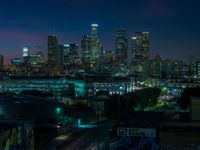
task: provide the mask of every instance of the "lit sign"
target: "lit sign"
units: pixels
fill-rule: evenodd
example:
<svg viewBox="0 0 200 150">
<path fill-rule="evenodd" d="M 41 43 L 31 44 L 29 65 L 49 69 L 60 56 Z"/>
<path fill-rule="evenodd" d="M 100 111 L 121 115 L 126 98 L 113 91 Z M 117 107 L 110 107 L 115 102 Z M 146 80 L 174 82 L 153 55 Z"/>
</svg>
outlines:
<svg viewBox="0 0 200 150">
<path fill-rule="evenodd" d="M 117 130 L 117 135 L 120 136 L 134 136 L 147 137 L 151 137 L 155 138 L 156 136 L 156 129 L 150 128 L 130 128 L 122 127 L 118 127 Z"/>
</svg>

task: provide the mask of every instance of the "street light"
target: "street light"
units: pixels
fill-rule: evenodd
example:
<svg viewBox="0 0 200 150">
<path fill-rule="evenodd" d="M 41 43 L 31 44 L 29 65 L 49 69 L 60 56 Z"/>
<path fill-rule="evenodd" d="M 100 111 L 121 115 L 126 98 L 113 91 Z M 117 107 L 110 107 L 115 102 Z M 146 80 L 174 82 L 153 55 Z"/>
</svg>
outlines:
<svg viewBox="0 0 200 150">
<path fill-rule="evenodd" d="M 60 114 L 61 113 L 61 109 L 62 108 L 58 107 L 56 109 L 56 114 Z"/>
</svg>

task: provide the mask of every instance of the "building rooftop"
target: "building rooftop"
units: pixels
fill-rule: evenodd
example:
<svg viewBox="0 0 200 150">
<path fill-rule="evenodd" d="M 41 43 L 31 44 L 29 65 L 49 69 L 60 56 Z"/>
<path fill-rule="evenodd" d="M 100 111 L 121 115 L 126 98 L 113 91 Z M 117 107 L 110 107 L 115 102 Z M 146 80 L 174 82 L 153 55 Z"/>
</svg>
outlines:
<svg viewBox="0 0 200 150">
<path fill-rule="evenodd" d="M 167 119 L 164 114 L 163 112 L 140 112 L 134 111 L 136 112 L 130 112 L 126 114 L 121 116 L 120 118 L 120 122 L 119 123 L 121 127 L 125 126 L 126 127 L 145 127 L 143 128 L 148 127 L 155 127 L 159 125 L 166 119 Z"/>
<path fill-rule="evenodd" d="M 26 104 L 31 103 L 29 104 L 33 103 L 31 104 L 36 103 L 46 103 L 46 102 L 54 104 L 58 104 L 58 101 L 54 99 L 46 98 L 38 97 L 34 96 L 18 95 L 5 95 L 7 96 L 3 95 L 5 96 L 0 96 L 0 103 L 11 103 L 9 104 L 13 103 L 17 104 L 22 103 L 28 103 Z"/>
</svg>

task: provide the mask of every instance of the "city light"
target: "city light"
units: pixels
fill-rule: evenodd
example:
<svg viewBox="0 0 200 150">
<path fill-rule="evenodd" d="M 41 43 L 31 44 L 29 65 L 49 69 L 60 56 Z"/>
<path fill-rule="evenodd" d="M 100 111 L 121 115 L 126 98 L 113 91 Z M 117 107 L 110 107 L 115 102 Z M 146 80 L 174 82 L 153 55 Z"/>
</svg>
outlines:
<svg viewBox="0 0 200 150">
<path fill-rule="evenodd" d="M 98 27 L 98 24 L 93 24 L 90 26 L 94 27 Z"/>
<path fill-rule="evenodd" d="M 70 1 L 65 0 L 52 2 L 47 0 L 35 1 L 34 0 L 10 3 L 2 0 L 0 38 L 0 125 L 0 150 L 15 149 L 26 150 L 43 149 L 61 149 L 116 150 L 177 149 L 200 149 L 200 120 L 200 52 L 199 47 L 200 32 L 199 9 L 200 1 L 175 1 L 171 0 L 153 1 L 136 1 L 132 0 L 122 1 L 111 0 L 107 1 L 74 0 Z M 37 13 L 32 11 L 36 9 Z"/>
<path fill-rule="evenodd" d="M 29 54 L 29 48 L 27 47 L 23 47 L 23 57 L 27 57 Z"/>
<path fill-rule="evenodd" d="M 64 44 L 64 47 L 69 47 L 71 45 L 67 44 Z"/>
<path fill-rule="evenodd" d="M 138 38 L 136 37 L 132 37 L 133 40 L 136 40 Z"/>
<path fill-rule="evenodd" d="M 58 107 L 56 109 L 56 114 L 60 114 L 61 113 L 61 109 L 62 108 Z"/>
</svg>

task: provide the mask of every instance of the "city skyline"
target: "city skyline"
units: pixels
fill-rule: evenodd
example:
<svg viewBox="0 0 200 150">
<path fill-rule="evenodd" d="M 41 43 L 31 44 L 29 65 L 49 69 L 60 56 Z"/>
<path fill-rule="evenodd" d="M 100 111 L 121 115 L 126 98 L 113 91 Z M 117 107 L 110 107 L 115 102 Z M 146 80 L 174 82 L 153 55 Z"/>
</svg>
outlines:
<svg viewBox="0 0 200 150">
<path fill-rule="evenodd" d="M 2 2 L 0 12 L 0 53 L 4 55 L 6 63 L 12 58 L 21 56 L 23 46 L 30 46 L 30 50 L 34 52 L 37 50 L 47 53 L 47 36 L 53 33 L 57 34 L 59 43 L 77 43 L 80 45 L 82 34 L 90 34 L 90 24 L 95 23 L 99 24 L 99 38 L 105 50 L 115 50 L 115 34 L 117 29 L 124 29 L 126 32 L 126 37 L 128 40 L 128 49 L 131 50 L 131 38 L 136 31 L 146 31 L 150 32 L 151 40 L 151 46 L 150 50 L 151 58 L 158 54 L 163 58 L 167 58 L 187 60 L 190 54 L 191 54 L 197 58 L 200 56 L 199 47 L 200 32 L 199 27 L 200 23 L 198 19 L 199 15 L 198 5 L 200 2 L 196 0 L 192 3 L 185 0 L 179 2 L 175 2 L 171 0 L 159 0 L 161 1 L 151 0 L 143 2 L 138 0 L 130 1 L 118 1 L 110 0 L 109 2 L 105 1 L 95 1 L 87 0 L 83 1 L 77 0 L 73 1 L 69 0 L 51 1 L 31 1 L 20 0 L 12 2 Z"/>
</svg>

